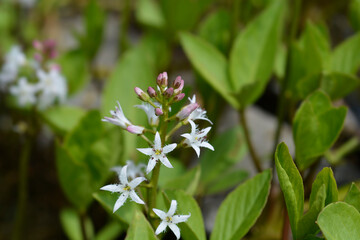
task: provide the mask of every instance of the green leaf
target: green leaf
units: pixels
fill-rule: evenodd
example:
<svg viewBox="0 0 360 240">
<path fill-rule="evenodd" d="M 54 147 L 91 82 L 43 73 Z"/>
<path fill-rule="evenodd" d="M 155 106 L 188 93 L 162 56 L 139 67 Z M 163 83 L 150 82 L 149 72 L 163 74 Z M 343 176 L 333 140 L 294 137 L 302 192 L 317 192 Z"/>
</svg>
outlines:
<svg viewBox="0 0 360 240">
<path fill-rule="evenodd" d="M 97 52 L 101 44 L 103 36 L 103 31 L 106 18 L 105 12 L 103 8 L 99 4 L 98 0 L 89 0 L 88 4 L 86 7 L 84 15 L 85 15 L 85 20 L 86 34 L 82 42 L 85 52 L 90 59 L 93 59 Z"/>
<path fill-rule="evenodd" d="M 106 191 L 99 191 L 95 193 L 94 192 L 93 196 L 104 208 L 108 213 L 112 215 L 123 224 L 128 225 L 130 225 L 135 214 L 135 213 L 141 209 L 139 205 L 129 200 L 127 200 L 123 206 L 118 209 L 114 214 L 113 212 L 113 208 L 115 203 L 119 197 L 119 193 L 113 193 Z"/>
<path fill-rule="evenodd" d="M 106 225 L 102 228 L 100 230 L 97 234 L 95 238 L 95 240 L 102 240 L 117 239 L 121 233 L 125 231 L 127 229 L 125 229 L 117 222 L 115 221 L 113 221 Z"/>
<path fill-rule="evenodd" d="M 204 12 L 214 0 L 184 0 L 180 1 L 174 0 L 160 0 L 160 5 L 167 24 L 167 30 L 174 32 L 181 30 L 188 30 L 192 29 L 199 19 Z"/>
<path fill-rule="evenodd" d="M 167 207 L 170 207 L 171 200 L 177 200 L 178 203 L 177 214 L 184 215 L 191 213 L 190 218 L 185 222 L 178 225 L 181 230 L 181 235 L 182 239 L 187 240 L 206 240 L 204 224 L 200 208 L 194 198 L 190 195 L 181 190 L 177 190 L 171 191 L 167 190 L 169 191 L 165 191 L 164 198 Z"/>
<path fill-rule="evenodd" d="M 230 82 L 227 71 L 228 71 L 228 65 L 225 56 L 221 53 L 213 46 L 204 40 L 189 33 L 181 33 L 180 38 L 181 44 L 187 56 L 191 62 L 193 66 L 208 83 L 225 99 L 235 108 L 238 109 L 239 107 L 237 101 L 230 93 L 232 92 Z"/>
<path fill-rule="evenodd" d="M 94 143 L 101 137 L 103 131 L 102 126 L 100 119 L 101 119 L 99 112 L 95 110 L 89 112 L 81 119 L 76 128 L 67 135 L 64 142 L 64 146 L 71 152 L 76 161 L 81 161 L 85 155 L 92 145 Z"/>
<path fill-rule="evenodd" d="M 156 1 L 152 0 L 140 0 L 136 2 L 136 10 L 135 14 L 136 14 L 137 21 L 144 25 L 149 26 L 160 29 L 164 28 L 166 23 L 164 17 L 162 13 L 159 5 Z"/>
<path fill-rule="evenodd" d="M 81 240 L 83 239 L 81 227 L 81 222 L 80 217 L 77 212 L 73 209 L 67 208 L 61 210 L 60 215 L 60 221 L 64 231 L 69 240 Z M 92 219 L 86 218 L 85 223 L 85 229 L 88 237 L 90 237 L 94 235 L 94 229 L 91 220 Z"/>
<path fill-rule="evenodd" d="M 296 239 L 302 239 L 309 234 L 316 234 L 319 230 L 319 228 L 316 222 L 317 219 L 319 214 L 324 207 L 325 205 L 326 192 L 326 188 L 324 184 L 318 189 L 316 193 L 316 197 L 308 212 L 303 216 L 299 219 L 299 221 L 297 225 L 297 231 L 295 240 Z"/>
<path fill-rule="evenodd" d="M 349 6 L 349 12 L 348 16 L 350 20 L 350 22 L 355 30 L 358 31 L 360 30 L 360 0 L 351 0 Z"/>
<path fill-rule="evenodd" d="M 359 68 L 360 64 L 360 33 L 358 33 L 353 36 L 349 38 L 336 47 L 331 57 L 331 63 L 329 68 L 331 68 L 329 70 L 337 72 L 345 73 L 350 74 L 356 74 Z"/>
<path fill-rule="evenodd" d="M 125 240 L 157 240 L 158 238 L 156 237 L 154 232 L 150 224 L 142 213 L 138 211 L 137 210 L 130 226 L 126 237 Z"/>
<path fill-rule="evenodd" d="M 297 111 L 294 119 L 293 132 L 296 151 L 296 161 L 300 169 L 303 170 L 309 166 L 320 156 L 331 147 L 339 135 L 345 119 L 347 110 L 345 107 L 332 107 L 329 97 L 323 91 L 316 91 L 305 100 Z"/>
<path fill-rule="evenodd" d="M 215 181 L 225 173 L 232 168 L 235 163 L 239 161 L 246 153 L 247 149 L 242 130 L 239 126 L 235 128 L 232 128 L 219 135 L 212 143 L 216 151 L 212 152 L 208 151 L 201 155 L 200 159 L 201 171 L 201 183 L 206 187 L 210 183 Z"/>
<path fill-rule="evenodd" d="M 318 174 L 312 185 L 312 190 L 310 196 L 310 209 L 316 200 L 317 193 L 322 186 L 323 184 L 325 187 L 325 191 L 326 195 L 325 206 L 326 206 L 331 203 L 334 202 L 338 201 L 338 193 L 336 181 L 333 175 L 332 169 L 327 167 L 322 169 Z"/>
<path fill-rule="evenodd" d="M 347 203 L 353 206 L 360 212 L 360 189 L 354 184 L 356 183 L 352 183 L 350 188 L 344 200 Z"/>
<path fill-rule="evenodd" d="M 188 194 L 190 195 L 194 195 L 197 189 L 199 182 L 201 173 L 201 169 L 200 166 L 198 166 L 188 171 L 180 177 L 174 178 L 166 182 L 163 186 L 164 189 L 183 190 Z"/>
<path fill-rule="evenodd" d="M 178 178 L 182 176 L 186 173 L 186 170 L 184 166 L 180 160 L 172 158 L 173 157 L 168 157 L 170 161 L 174 168 L 170 168 L 162 167 L 160 173 L 159 178 L 158 185 L 160 188 L 164 188 L 164 186 L 169 180 Z"/>
<path fill-rule="evenodd" d="M 80 50 L 73 50 L 66 53 L 57 60 L 61 67 L 61 70 L 67 81 L 68 85 L 68 93 L 71 95 L 78 91 L 85 86 L 90 79 L 89 68 L 87 62 L 86 56 L 84 52 Z"/>
<path fill-rule="evenodd" d="M 303 49 L 303 56 L 306 61 L 304 62 L 305 70 L 307 76 L 316 73 L 320 73 L 323 69 L 325 65 L 326 65 L 330 55 L 330 46 L 328 40 L 320 30 L 317 26 L 310 22 L 308 22 L 305 30 L 302 37 Z"/>
<path fill-rule="evenodd" d="M 228 195 L 221 205 L 216 216 L 214 228 L 210 240 L 230 240 L 241 239 L 249 230 L 260 215 L 266 203 L 270 188 L 271 176 L 270 168 L 252 178 L 241 185 Z"/>
<path fill-rule="evenodd" d="M 319 215 L 317 222 L 323 234 L 327 240 L 356 240 L 360 239 L 360 230 L 359 226 L 360 220 L 360 214 L 355 207 L 343 202 L 336 202 L 338 203 L 333 203 L 324 208 L 322 212 Z"/>
<path fill-rule="evenodd" d="M 230 78 L 235 91 L 240 98 L 240 103 L 242 108 L 249 104 L 253 103 L 262 93 L 272 73 L 276 55 L 279 44 L 282 27 L 282 21 L 285 3 L 282 1 L 274 1 L 270 6 L 253 21 L 248 25 L 244 31 L 240 33 L 235 42 L 230 54 Z"/>
<path fill-rule="evenodd" d="M 75 128 L 75 127 L 84 116 L 86 112 L 82 109 L 77 107 L 71 106 L 61 105 L 59 106 L 53 107 L 41 112 L 41 116 L 50 127 L 56 132 L 63 134 Z"/>
<path fill-rule="evenodd" d="M 276 169 L 278 176 L 281 188 L 284 195 L 288 213 L 293 236 L 296 236 L 297 231 L 297 225 L 303 213 L 304 205 L 304 191 L 303 182 L 300 174 L 293 161 L 293 160 L 285 143 L 280 143 L 277 147 L 275 154 Z"/>
<path fill-rule="evenodd" d="M 132 106 L 142 103 L 137 98 L 133 88 L 138 87 L 146 90 L 149 85 L 155 85 L 156 78 L 155 73 L 150 62 L 143 56 L 143 48 L 136 47 L 125 53 L 116 66 L 115 69 L 105 87 L 102 102 L 102 114 L 108 116 L 110 110 L 114 109 L 118 100 L 121 105 L 125 115 L 133 124 L 138 125 L 146 124 L 146 118 L 143 117 L 143 111 Z M 124 132 L 124 158 L 126 159 L 132 152 L 136 151 L 136 142 L 137 136 L 126 132 Z M 109 123 L 103 123 L 109 126 Z M 132 95 L 128 93 L 134 93 L 133 95 Z"/>
<path fill-rule="evenodd" d="M 225 9 L 220 9 L 208 15 L 202 22 L 199 27 L 199 36 L 207 41 L 218 49 L 225 55 L 228 51 L 229 46 L 231 38 L 230 34 L 231 24 L 231 16 L 229 11 Z"/>
<path fill-rule="evenodd" d="M 300 97 L 304 98 L 317 89 L 321 89 L 327 93 L 331 99 L 339 99 L 344 97 L 354 90 L 358 87 L 360 82 L 358 78 L 349 74 L 333 72 L 332 73 L 328 73 L 314 74 L 302 79 L 298 84 L 297 87 Z"/>
<path fill-rule="evenodd" d="M 222 192 L 236 186 L 237 185 L 241 182 L 248 177 L 248 172 L 243 170 L 234 170 L 229 172 L 228 172 L 219 176 L 219 179 L 209 183 L 206 188 L 205 191 L 206 194 L 215 194 L 221 192 Z"/>
</svg>

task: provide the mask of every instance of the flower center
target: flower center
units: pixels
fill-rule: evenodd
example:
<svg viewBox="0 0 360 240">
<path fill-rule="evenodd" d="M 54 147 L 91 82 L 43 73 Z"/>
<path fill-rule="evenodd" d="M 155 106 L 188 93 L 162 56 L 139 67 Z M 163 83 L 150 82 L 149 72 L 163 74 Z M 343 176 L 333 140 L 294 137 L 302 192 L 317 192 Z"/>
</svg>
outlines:
<svg viewBox="0 0 360 240">
<path fill-rule="evenodd" d="M 124 191 L 128 191 L 131 190 L 131 187 L 127 185 L 123 188 Z"/>
<path fill-rule="evenodd" d="M 162 152 L 162 150 L 161 149 L 157 149 L 155 152 L 156 155 L 160 155 Z"/>
<path fill-rule="evenodd" d="M 171 223 L 172 221 L 172 217 L 166 217 L 165 221 L 166 219 L 166 221 Z"/>
</svg>

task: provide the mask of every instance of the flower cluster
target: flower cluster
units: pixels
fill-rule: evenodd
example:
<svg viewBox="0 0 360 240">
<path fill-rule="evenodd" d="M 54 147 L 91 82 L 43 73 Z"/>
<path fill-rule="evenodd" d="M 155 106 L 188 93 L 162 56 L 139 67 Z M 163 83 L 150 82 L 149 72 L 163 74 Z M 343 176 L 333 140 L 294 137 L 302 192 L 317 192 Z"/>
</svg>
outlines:
<svg viewBox="0 0 360 240">
<path fill-rule="evenodd" d="M 33 45 L 35 52 L 34 56 L 28 59 L 19 46 L 13 46 L 6 55 L 0 73 L 0 89 L 5 92 L 9 92 L 17 101 L 17 103 L 20 107 L 35 106 L 40 109 L 45 109 L 57 102 L 61 103 L 65 101 L 67 94 L 67 87 L 66 80 L 61 73 L 59 66 L 52 61 L 56 56 L 55 42 L 48 40 L 43 42 L 38 41 L 34 41 Z"/>
<path fill-rule="evenodd" d="M 167 72 L 159 74 L 156 81 L 157 87 L 148 87 L 146 92 L 136 86 L 135 91 L 139 99 L 144 103 L 134 106 L 146 112 L 149 127 L 134 124 L 126 118 L 119 102 L 114 111 L 110 111 L 111 117 L 104 117 L 103 121 L 108 122 L 121 127 L 129 132 L 140 136 L 149 144 L 149 148 L 138 148 L 137 150 L 149 157 L 146 169 L 146 174 L 153 172 L 150 182 L 147 187 L 154 189 L 150 193 L 153 193 L 156 197 L 157 182 L 160 166 L 163 165 L 168 168 L 174 168 L 166 155 L 173 151 L 185 147 L 192 147 L 195 151 L 198 157 L 200 156 L 200 148 L 202 147 L 214 150 L 213 146 L 207 141 L 207 135 L 211 128 L 199 129 L 195 122 L 199 120 L 204 120 L 212 124 L 206 115 L 206 111 L 197 103 L 195 95 L 189 99 L 190 103 L 181 108 L 179 112 L 171 114 L 171 105 L 184 99 L 185 95 L 182 91 L 184 87 L 184 80 L 179 76 L 174 80 L 171 86 L 169 86 Z M 155 208 L 154 201 L 145 202 L 135 192 L 137 187 L 141 187 L 141 183 L 146 180 L 141 170 L 146 167 L 140 165 L 136 166 L 133 162 L 128 161 L 126 166 L 113 168 L 119 175 L 120 184 L 113 184 L 102 187 L 101 190 L 106 190 L 112 192 L 118 192 L 120 195 L 114 206 L 114 212 L 123 205 L 129 196 L 135 203 L 144 204 L 149 211 L 148 215 L 151 219 L 150 211 L 152 211 L 161 219 L 161 223 L 157 228 L 155 233 L 159 234 L 169 227 L 174 233 L 179 240 L 180 236 L 180 230 L 176 224 L 187 220 L 192 215 L 175 215 L 177 204 L 177 200 L 172 200 L 170 208 L 167 213 Z M 179 129 L 187 124 L 191 128 L 189 133 L 184 133 L 180 135 L 184 139 L 179 143 L 172 143 L 166 144 Z M 174 127 L 168 131 L 168 126 L 170 121 L 175 121 Z M 154 140 L 150 141 L 148 136 L 152 136 Z M 131 169 L 132 174 L 126 172 Z M 132 179 L 129 184 L 128 178 Z"/>
</svg>

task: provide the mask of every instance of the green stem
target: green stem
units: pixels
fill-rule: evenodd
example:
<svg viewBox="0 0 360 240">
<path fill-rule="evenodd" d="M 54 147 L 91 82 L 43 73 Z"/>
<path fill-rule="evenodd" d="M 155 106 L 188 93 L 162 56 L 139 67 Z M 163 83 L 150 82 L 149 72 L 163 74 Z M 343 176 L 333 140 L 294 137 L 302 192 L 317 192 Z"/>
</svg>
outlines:
<svg viewBox="0 0 360 240">
<path fill-rule="evenodd" d="M 88 238 L 86 230 L 86 209 L 85 212 L 80 212 L 80 219 L 81 229 L 83 240 L 88 240 Z"/>
<path fill-rule="evenodd" d="M 331 151 L 329 150 L 324 154 L 325 156 L 332 165 L 335 165 L 339 163 L 344 157 L 358 148 L 360 144 L 358 137 L 353 137 L 346 142 L 337 149 L 335 151 Z"/>
<path fill-rule="evenodd" d="M 293 20 L 291 24 L 290 35 L 288 39 L 287 44 L 288 51 L 285 69 L 285 75 L 281 85 L 281 89 L 279 98 L 277 106 L 277 127 L 274 139 L 274 143 L 273 152 L 275 152 L 278 143 L 280 138 L 282 127 L 284 120 L 286 105 L 287 101 L 286 100 L 286 92 L 289 82 L 290 71 L 292 55 L 291 47 L 296 39 L 296 34 L 298 30 L 299 21 L 299 17 L 301 9 L 301 0 L 294 0 L 295 2 L 293 12 Z M 275 161 L 273 158 L 271 164 L 274 171 Z"/>
<path fill-rule="evenodd" d="M 182 126 L 187 124 L 189 122 L 187 121 L 182 121 L 178 123 L 166 136 L 165 140 L 167 141 L 172 135 L 173 134 Z"/>
<path fill-rule="evenodd" d="M 151 223 L 154 228 L 156 227 L 157 219 L 153 219 L 156 217 L 152 210 L 152 209 L 156 207 L 157 188 L 160 171 L 161 164 L 159 161 L 154 168 L 152 172 L 152 177 L 150 182 L 151 188 L 148 192 L 148 215 Z M 161 120 L 160 125 L 160 130 L 159 134 L 161 139 L 162 147 L 165 145 L 168 122 L 164 120 L 168 119 L 169 108 L 168 104 L 165 99 L 165 101 L 163 101 L 163 109 L 164 113 L 162 117 L 159 119 Z"/>
<path fill-rule="evenodd" d="M 248 148 L 252 159 L 257 171 L 262 173 L 262 169 L 261 164 L 259 158 L 256 153 L 250 137 L 248 126 L 246 119 L 245 113 L 244 109 L 241 109 L 239 112 L 241 124 L 242 124 L 244 131 L 244 133 Z"/>
<path fill-rule="evenodd" d="M 27 187 L 28 177 L 28 168 L 30 155 L 31 143 L 30 139 L 25 139 L 25 141 L 22 152 L 21 153 L 19 165 L 19 175 L 18 196 L 17 211 L 12 239 L 16 240 L 21 239 L 22 239 L 22 235 L 24 232 L 24 221 L 26 213 L 27 205 L 27 199 L 28 191 Z"/>
</svg>

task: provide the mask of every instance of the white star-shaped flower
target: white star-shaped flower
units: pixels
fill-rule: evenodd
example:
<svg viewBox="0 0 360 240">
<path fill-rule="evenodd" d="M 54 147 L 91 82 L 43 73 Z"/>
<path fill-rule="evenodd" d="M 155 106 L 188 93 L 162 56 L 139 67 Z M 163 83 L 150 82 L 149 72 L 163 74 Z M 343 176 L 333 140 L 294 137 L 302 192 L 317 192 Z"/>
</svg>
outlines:
<svg viewBox="0 0 360 240">
<path fill-rule="evenodd" d="M 10 89 L 10 93 L 16 97 L 20 106 L 24 106 L 28 104 L 34 105 L 37 101 L 36 96 L 38 89 L 36 85 L 28 83 L 27 78 L 23 77 L 19 79 L 18 85 L 12 86 Z"/>
<path fill-rule="evenodd" d="M 0 73 L 0 85 L 3 89 L 8 83 L 10 83 L 16 80 L 18 73 L 20 67 L 26 64 L 26 57 L 19 46 L 15 45 L 10 50 L 6 55 L 4 60 L 4 64 Z"/>
<path fill-rule="evenodd" d="M 211 124 L 213 124 L 210 119 L 206 116 L 206 111 L 200 107 L 199 107 L 196 109 L 189 115 L 188 120 L 190 120 L 194 121 L 198 119 L 207 121 Z M 191 104 L 192 103 L 196 103 L 196 97 L 197 96 L 193 95 L 193 98 L 188 98 Z"/>
<path fill-rule="evenodd" d="M 107 185 L 99 189 L 109 191 L 113 193 L 116 192 L 120 193 L 120 195 L 114 206 L 113 211 L 114 212 L 120 208 L 125 202 L 129 196 L 135 202 L 139 204 L 144 204 L 143 200 L 139 198 L 134 189 L 142 182 L 146 180 L 147 179 L 143 177 L 139 177 L 134 179 L 129 183 L 127 177 L 127 166 L 124 166 L 121 170 L 120 174 L 118 174 L 120 184 L 113 184 Z"/>
<path fill-rule="evenodd" d="M 177 207 L 177 201 L 172 199 L 170 208 L 168 212 L 166 213 L 158 209 L 152 208 L 155 213 L 162 221 L 156 230 L 155 234 L 157 235 L 164 231 L 168 225 L 169 229 L 170 228 L 177 238 L 178 239 L 180 239 L 180 230 L 178 226 L 176 224 L 187 221 L 187 220 L 191 215 L 192 214 L 186 215 L 174 215 Z"/>
<path fill-rule="evenodd" d="M 210 131 L 211 127 L 208 127 L 204 129 L 200 130 L 197 129 L 197 127 L 193 121 L 189 120 L 189 122 L 191 125 L 191 133 L 187 133 L 180 135 L 185 138 L 185 144 L 192 147 L 195 151 L 198 157 L 200 156 L 200 147 L 204 147 L 214 151 L 214 150 L 213 146 L 206 141 L 206 136 L 209 131 Z"/>
<path fill-rule="evenodd" d="M 124 129 L 125 129 L 129 132 L 135 134 L 142 134 L 144 130 L 144 127 L 140 126 L 133 125 L 125 116 L 119 102 L 117 102 L 119 106 L 115 106 L 116 111 L 110 111 L 112 117 L 104 117 L 104 119 L 102 119 L 102 121 L 111 123 L 115 125 L 119 126 Z"/>
<path fill-rule="evenodd" d="M 176 148 L 177 144 L 173 143 L 162 147 L 161 139 L 159 134 L 160 133 L 156 132 L 155 137 L 154 144 L 153 148 L 138 148 L 137 150 L 146 155 L 150 156 L 150 159 L 148 163 L 147 168 L 146 170 L 147 174 L 152 171 L 158 161 L 159 161 L 169 168 L 173 168 L 173 167 L 166 156 L 166 154 L 172 151 Z"/>
<path fill-rule="evenodd" d="M 50 106 L 55 103 L 56 99 L 57 100 L 61 103 L 65 101 L 67 93 L 67 86 L 65 78 L 61 75 L 59 71 L 55 69 L 51 69 L 49 72 L 45 72 L 42 70 L 38 70 L 37 72 L 37 76 L 39 80 L 38 87 L 41 92 L 39 98 L 39 108 L 44 109 Z"/>
<path fill-rule="evenodd" d="M 127 170 L 127 174 L 128 178 L 133 179 L 137 177 L 144 177 L 144 171 L 146 167 L 146 165 L 142 163 L 136 164 L 131 160 L 127 160 L 126 162 Z M 114 166 L 116 167 L 112 167 L 111 170 L 120 174 L 123 167 L 119 166 Z"/>
</svg>

